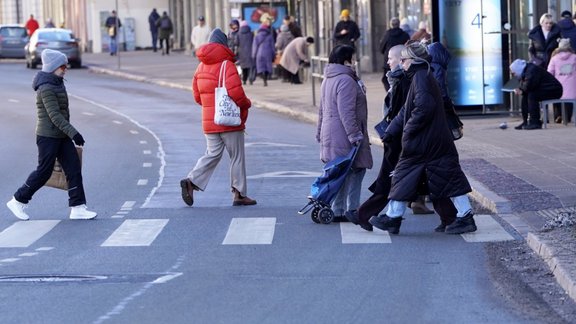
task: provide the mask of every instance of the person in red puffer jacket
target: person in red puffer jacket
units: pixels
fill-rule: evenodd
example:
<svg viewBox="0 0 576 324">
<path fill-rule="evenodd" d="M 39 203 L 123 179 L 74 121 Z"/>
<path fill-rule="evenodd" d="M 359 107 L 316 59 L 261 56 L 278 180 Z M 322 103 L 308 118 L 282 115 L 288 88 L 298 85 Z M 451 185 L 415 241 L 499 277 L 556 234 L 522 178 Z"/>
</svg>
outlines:
<svg viewBox="0 0 576 324">
<path fill-rule="evenodd" d="M 256 201 L 247 197 L 244 137 L 245 122 L 248 116 L 248 110 L 251 106 L 251 102 L 247 97 L 242 87 L 241 81 L 234 63 L 234 53 L 227 47 L 227 38 L 220 28 L 216 28 L 211 32 L 208 43 L 199 48 L 196 53 L 200 63 L 194 75 L 192 85 L 195 101 L 202 107 L 202 124 L 206 139 L 207 147 L 206 153 L 198 160 L 193 170 L 189 172 L 188 176 L 180 181 L 182 198 L 188 206 L 193 206 L 193 190 L 204 191 L 225 149 L 229 154 L 231 162 L 230 172 L 231 178 L 231 187 L 233 194 L 233 206 L 255 205 Z M 214 123 L 215 103 L 215 89 L 218 85 L 219 74 L 221 65 L 226 63 L 225 83 L 228 94 L 240 109 L 241 124 L 237 126 L 222 126 Z"/>
</svg>

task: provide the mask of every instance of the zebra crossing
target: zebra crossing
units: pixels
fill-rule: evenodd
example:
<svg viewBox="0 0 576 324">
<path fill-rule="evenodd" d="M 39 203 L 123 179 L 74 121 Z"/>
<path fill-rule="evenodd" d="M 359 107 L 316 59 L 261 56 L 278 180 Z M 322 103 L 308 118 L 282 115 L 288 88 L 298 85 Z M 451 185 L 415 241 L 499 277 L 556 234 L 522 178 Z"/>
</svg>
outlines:
<svg viewBox="0 0 576 324">
<path fill-rule="evenodd" d="M 102 247 L 134 247 L 151 246 L 160 234 L 165 230 L 171 219 L 126 219 L 103 241 L 95 243 Z M 224 245 L 274 245 L 275 230 L 278 225 L 276 217 L 245 217 L 243 218 L 232 218 L 225 235 L 221 241 L 213 243 Z M 31 220 L 14 223 L 0 232 L 0 248 L 26 248 L 40 241 L 45 236 L 57 227 L 63 221 L 57 220 Z M 491 215 L 475 215 L 478 231 L 461 235 L 464 241 L 472 243 L 515 240 L 513 236 L 509 233 Z M 372 232 L 365 231 L 351 223 L 341 223 L 333 225 L 340 226 L 340 244 L 392 244 L 394 236 L 390 236 L 387 232 L 376 229 Z M 310 224 L 312 226 L 322 226 Z"/>
</svg>

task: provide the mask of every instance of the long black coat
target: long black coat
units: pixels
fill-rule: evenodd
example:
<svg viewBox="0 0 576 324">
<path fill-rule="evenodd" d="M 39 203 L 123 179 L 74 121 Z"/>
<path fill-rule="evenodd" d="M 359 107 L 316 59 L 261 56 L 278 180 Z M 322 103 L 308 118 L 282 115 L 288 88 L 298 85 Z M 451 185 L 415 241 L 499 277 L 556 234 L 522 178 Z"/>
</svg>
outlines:
<svg viewBox="0 0 576 324">
<path fill-rule="evenodd" d="M 243 26 L 239 28 L 238 41 L 238 46 L 237 61 L 242 69 L 253 68 L 254 64 L 252 57 L 252 52 L 253 40 L 254 36 L 249 26 Z"/>
<path fill-rule="evenodd" d="M 407 72 L 413 75 L 411 84 L 404 107 L 394 119 L 386 131 L 387 135 L 393 138 L 402 137 L 402 151 L 392 177 L 392 187 L 388 199 L 400 201 L 413 201 L 417 198 L 418 190 L 421 185 L 422 179 L 426 179 L 426 183 L 431 200 L 459 196 L 471 192 L 471 187 L 465 175 L 460 167 L 458 153 L 447 124 L 440 89 L 432 74 L 428 72 L 427 64 L 411 65 Z"/>
<path fill-rule="evenodd" d="M 531 42 L 529 47 L 529 51 L 530 57 L 533 62 L 546 69 L 550 60 L 552 52 L 558 47 L 558 40 L 561 36 L 561 31 L 557 24 L 554 24 L 549 33 L 547 38 L 545 39 L 543 34 L 542 27 L 539 25 L 533 28 L 528 34 L 528 36 Z"/>
</svg>

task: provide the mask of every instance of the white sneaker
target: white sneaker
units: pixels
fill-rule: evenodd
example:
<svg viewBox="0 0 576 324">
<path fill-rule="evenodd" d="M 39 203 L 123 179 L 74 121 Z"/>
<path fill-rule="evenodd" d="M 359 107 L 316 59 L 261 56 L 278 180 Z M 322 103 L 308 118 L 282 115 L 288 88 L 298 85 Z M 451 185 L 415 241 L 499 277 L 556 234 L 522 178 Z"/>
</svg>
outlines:
<svg viewBox="0 0 576 324">
<path fill-rule="evenodd" d="M 90 211 L 88 210 L 86 205 L 84 203 L 83 205 L 75 206 L 71 207 L 70 219 L 77 220 L 87 220 L 95 218 L 98 214 L 96 212 Z"/>
<path fill-rule="evenodd" d="M 22 203 L 18 201 L 13 197 L 10 201 L 6 203 L 7 206 L 15 216 L 21 220 L 29 220 L 29 216 L 25 213 L 24 209 L 28 207 L 27 204 Z"/>
</svg>

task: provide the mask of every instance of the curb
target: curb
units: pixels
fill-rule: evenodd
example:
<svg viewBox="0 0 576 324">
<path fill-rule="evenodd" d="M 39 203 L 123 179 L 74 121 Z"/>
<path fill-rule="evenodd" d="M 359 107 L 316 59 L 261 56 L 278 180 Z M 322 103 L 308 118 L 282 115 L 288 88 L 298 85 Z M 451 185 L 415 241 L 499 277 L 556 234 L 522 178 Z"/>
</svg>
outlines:
<svg viewBox="0 0 576 324">
<path fill-rule="evenodd" d="M 527 233 L 526 240 L 529 247 L 546 262 L 558 283 L 567 293 L 574 302 L 576 302 L 576 283 L 570 276 L 568 271 L 561 265 L 552 248 L 545 242 L 540 240 L 537 235 L 528 231 L 526 223 L 514 215 L 511 202 L 488 189 L 488 188 L 474 178 L 467 176 L 472 188 L 471 197 L 484 207 L 496 214 L 501 215 L 508 215 L 500 218 L 507 223 L 520 233 Z M 110 75 L 141 82 L 149 83 L 182 90 L 191 91 L 190 87 L 174 83 L 161 80 L 150 79 L 143 76 L 139 76 L 128 73 L 87 65 L 88 70 L 91 72 Z M 312 113 L 297 111 L 283 105 L 259 100 L 252 100 L 253 105 L 264 109 L 282 114 L 306 122 L 315 124 L 317 121 L 317 115 Z M 370 144 L 382 146 L 381 140 L 376 136 L 370 134 Z"/>
</svg>

